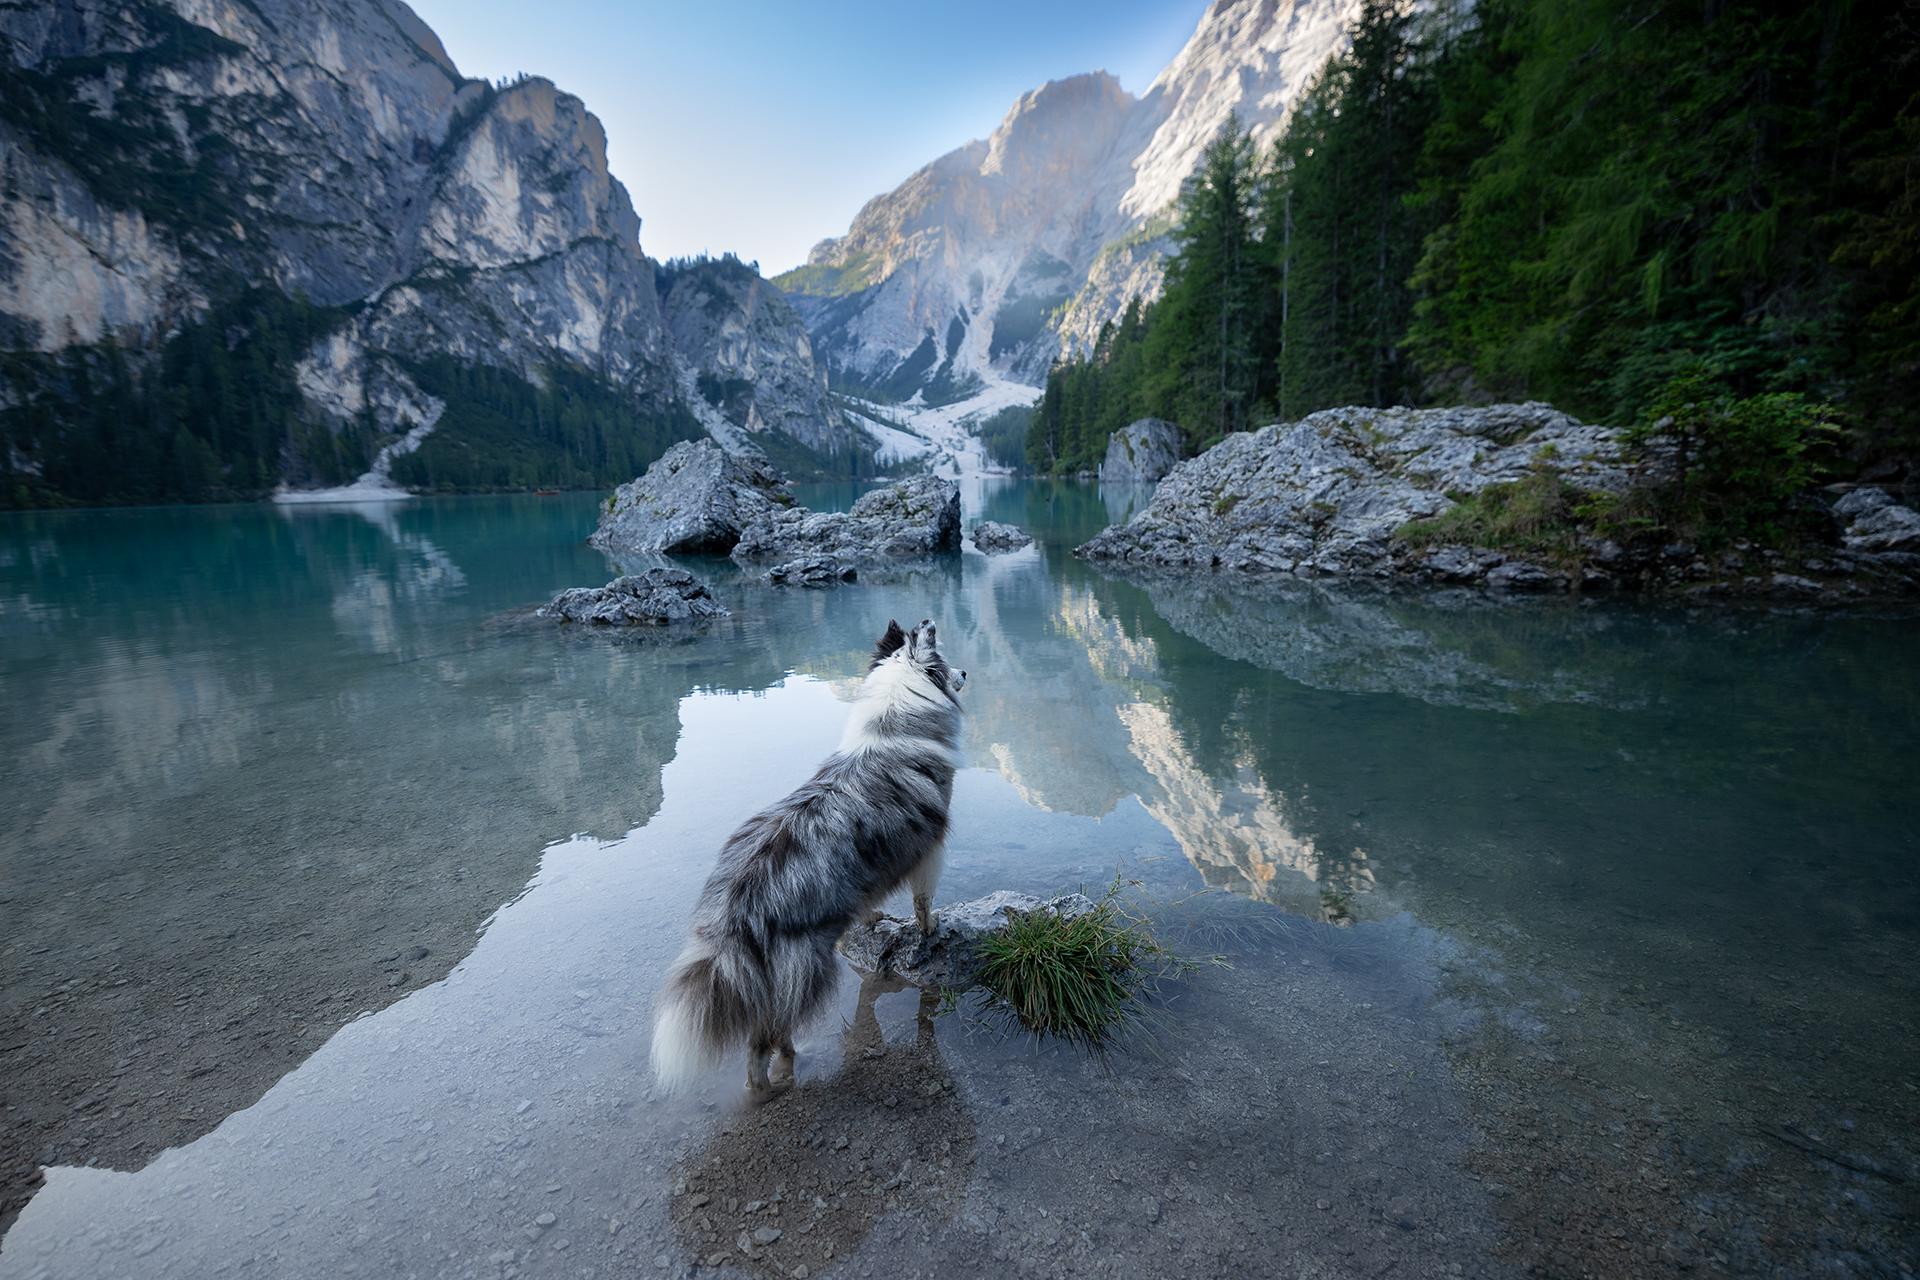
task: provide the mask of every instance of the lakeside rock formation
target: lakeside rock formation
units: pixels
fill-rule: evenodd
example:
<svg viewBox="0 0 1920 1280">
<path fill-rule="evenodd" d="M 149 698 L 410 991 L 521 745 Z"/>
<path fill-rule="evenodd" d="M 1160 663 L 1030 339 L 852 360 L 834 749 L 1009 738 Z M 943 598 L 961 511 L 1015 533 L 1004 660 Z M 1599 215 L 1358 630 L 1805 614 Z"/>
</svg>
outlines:
<svg viewBox="0 0 1920 1280">
<path fill-rule="evenodd" d="M 639 574 L 622 576 L 600 588 L 572 588 L 559 593 L 552 602 L 536 611 L 537 616 L 565 623 L 656 626 L 729 617 L 729 611 L 714 598 L 709 588 L 691 574 L 678 568 L 656 567 Z"/>
<path fill-rule="evenodd" d="M 1146 508 L 1125 524 L 1108 528 L 1075 552 L 1082 557 L 1152 566 L 1218 568 L 1238 571 L 1377 576 L 1400 573 L 1407 551 L 1395 536 L 1410 521 L 1435 517 L 1455 505 L 1452 497 L 1524 478 L 1537 466 L 1549 466 L 1582 489 L 1621 492 L 1630 479 L 1621 432 L 1584 424 L 1542 403 L 1425 410 L 1338 408 L 1235 436 L 1170 471 Z M 1505 561 L 1461 561 L 1437 576 L 1483 577 Z"/>
<path fill-rule="evenodd" d="M 1410 536 L 1409 524 L 1434 519 L 1489 488 L 1547 474 L 1580 493 L 1619 494 L 1638 483 L 1658 480 L 1667 463 L 1656 457 L 1630 461 L 1624 431 L 1582 423 L 1542 403 L 1430 409 L 1340 407 L 1233 436 L 1171 470 L 1145 508 L 1075 549 L 1083 558 L 1131 567 L 1405 580 L 1525 592 L 1637 587 L 1706 595 L 1841 597 L 1920 590 L 1920 516 L 1879 489 L 1857 489 L 1835 504 L 1836 544 L 1790 554 L 1739 541 L 1710 555 L 1689 544 L 1646 539 L 1629 546 L 1588 532 L 1570 532 L 1577 546 L 1561 557 Z"/>
<path fill-rule="evenodd" d="M 1004 890 L 962 904 L 939 908 L 931 935 L 922 933 L 915 923 L 889 916 L 850 927 L 838 946 L 851 965 L 864 972 L 892 976 L 924 989 L 962 991 L 974 984 L 981 967 L 980 944 L 985 938 L 1006 928 L 1012 915 L 1045 911 L 1070 919 L 1093 912 L 1095 904 L 1079 892 L 1044 900 L 1029 894 Z"/>
<path fill-rule="evenodd" d="M 1180 460 L 1181 433 L 1177 425 L 1164 419 L 1142 418 L 1113 433 L 1099 471 L 1099 478 L 1103 485 L 1155 484 L 1165 477 Z"/>
<path fill-rule="evenodd" d="M 830 556 L 849 564 L 918 559 L 960 551 L 960 507 L 958 487 L 952 481 L 922 475 L 861 496 L 847 512 L 818 513 L 797 506 L 771 511 L 743 528 L 731 554 L 737 562 L 789 560 L 807 556 Z"/>
<path fill-rule="evenodd" d="M 639 477 L 618 487 L 607 503 L 589 544 L 604 550 L 639 553 L 724 555 L 732 551 L 747 526 L 794 504 L 784 479 L 757 458 L 732 455 L 711 441 L 682 442 L 667 451 Z"/>
</svg>

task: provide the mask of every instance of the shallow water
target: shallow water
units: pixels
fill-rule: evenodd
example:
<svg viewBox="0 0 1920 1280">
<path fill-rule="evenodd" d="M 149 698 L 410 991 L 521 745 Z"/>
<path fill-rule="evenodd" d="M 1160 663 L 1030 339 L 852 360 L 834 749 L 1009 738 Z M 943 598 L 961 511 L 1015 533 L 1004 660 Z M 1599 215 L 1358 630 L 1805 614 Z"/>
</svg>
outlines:
<svg viewBox="0 0 1920 1280">
<path fill-rule="evenodd" d="M 565 635 L 523 617 L 557 588 L 605 581 L 615 566 L 585 546 L 594 497 L 456 499 L 362 508 L 149 510 L 10 517 L 0 524 L 0 751 L 0 1020 L 11 1166 L 54 1166 L 0 1248 L 4 1275 L 200 1274 L 247 1262 L 266 1274 L 673 1272 L 702 1260 L 759 1269 L 1309 1274 L 1715 1270 L 1892 1274 L 1915 1267 L 1920 975 L 1920 682 L 1912 616 L 1735 611 L 1103 576 L 1067 552 L 1139 496 L 990 480 L 968 489 L 969 515 L 1014 521 L 1041 537 L 1029 551 L 831 592 L 780 592 L 700 562 L 735 618 L 696 637 Z M 1186 948 L 1227 958 L 1176 985 L 1148 1050 L 1097 1066 L 844 982 L 841 1015 L 803 1043 L 802 1090 L 760 1112 L 739 1113 L 731 1068 L 691 1099 L 655 1099 L 644 1072 L 647 1004 L 717 843 L 739 818 L 803 778 L 832 742 L 867 648 L 887 619 L 931 616 L 972 683 L 945 899 L 1003 887 L 1051 891 L 1129 876 Z M 803 493 L 813 506 L 850 502 L 846 486 Z"/>
</svg>

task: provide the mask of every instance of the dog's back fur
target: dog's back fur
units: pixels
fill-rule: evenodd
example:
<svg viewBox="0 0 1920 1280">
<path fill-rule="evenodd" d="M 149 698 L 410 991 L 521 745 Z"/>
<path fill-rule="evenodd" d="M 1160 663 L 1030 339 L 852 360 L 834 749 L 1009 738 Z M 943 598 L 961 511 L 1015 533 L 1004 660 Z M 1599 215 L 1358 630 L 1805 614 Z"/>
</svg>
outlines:
<svg viewBox="0 0 1920 1280">
<path fill-rule="evenodd" d="M 834 946 L 848 925 L 911 877 L 929 896 L 944 842 L 960 735 L 958 692 L 966 677 L 942 659 L 930 621 L 905 634 L 891 621 L 876 650 L 841 744 L 806 784 L 747 820 L 726 842 L 695 909 L 691 940 L 671 969 L 658 1003 L 651 1054 L 655 1076 L 668 1087 L 679 1086 L 741 1044 L 750 1048 L 749 1083 L 765 1084 L 765 1054 L 780 1048 L 791 1076 L 791 1035 L 826 1004 L 838 978 Z"/>
</svg>

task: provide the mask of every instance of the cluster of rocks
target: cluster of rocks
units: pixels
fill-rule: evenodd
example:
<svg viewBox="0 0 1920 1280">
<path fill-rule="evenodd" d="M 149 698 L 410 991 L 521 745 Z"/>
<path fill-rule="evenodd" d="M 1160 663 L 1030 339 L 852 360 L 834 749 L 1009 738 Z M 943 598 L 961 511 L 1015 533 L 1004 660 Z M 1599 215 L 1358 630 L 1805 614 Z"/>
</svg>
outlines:
<svg viewBox="0 0 1920 1280">
<path fill-rule="evenodd" d="M 1598 537 L 1586 537 L 1568 563 L 1547 562 L 1494 548 L 1459 544 L 1423 545 L 1402 535 L 1407 524 L 1443 515 L 1464 497 L 1547 470 L 1580 491 L 1619 493 L 1659 468 L 1659 462 L 1630 463 L 1624 432 L 1583 423 L 1542 403 L 1427 409 L 1338 408 L 1231 437 L 1169 472 L 1145 508 L 1076 549 L 1085 558 L 1147 568 L 1207 568 L 1243 573 L 1407 579 L 1518 591 L 1597 589 L 1623 584 L 1706 593 L 1786 595 L 1909 589 L 1920 584 L 1920 517 L 1879 490 L 1857 490 L 1834 507 L 1843 528 L 1832 552 L 1809 560 L 1740 544 L 1709 558 L 1687 543 L 1627 546 Z"/>
<path fill-rule="evenodd" d="M 608 625 L 656 626 L 729 617 L 729 611 L 716 600 L 707 586 L 689 573 L 678 568 L 660 567 L 617 578 L 602 588 L 568 588 L 536 612 L 538 616 L 562 622 Z"/>
<path fill-rule="evenodd" d="M 1014 915 L 1047 912 L 1071 919 L 1093 912 L 1096 904 L 1078 892 L 1047 900 L 1029 894 L 1002 890 L 962 904 L 940 908 L 932 932 L 924 934 L 915 923 L 889 916 L 851 926 L 843 936 L 839 948 L 852 966 L 864 972 L 895 977 L 926 990 L 962 991 L 975 984 L 983 961 L 979 951 L 983 939 L 1006 928 Z"/>
<path fill-rule="evenodd" d="M 951 554 L 960 550 L 959 488 L 949 480 L 920 476 L 863 495 L 848 512 L 814 512 L 796 504 L 784 481 L 761 461 L 730 454 L 709 440 L 677 444 L 639 478 L 617 489 L 589 542 L 596 547 L 617 552 L 728 555 L 741 563 L 778 561 L 783 579 L 837 577 L 843 567 Z M 826 567 L 821 558 L 831 558 L 839 567 Z"/>
<path fill-rule="evenodd" d="M 1016 526 L 1002 522 L 984 521 L 974 527 L 971 533 L 971 540 L 976 549 L 987 554 L 993 554 L 1018 550 L 1030 545 L 1033 540 L 1030 534 Z"/>
<path fill-rule="evenodd" d="M 951 481 L 922 475 L 861 496 L 847 512 L 814 512 L 798 506 L 770 512 L 744 527 L 731 550 L 733 560 L 744 563 L 825 555 L 853 564 L 929 558 L 960 551 L 960 508 L 958 487 Z"/>
<path fill-rule="evenodd" d="M 1181 432 L 1177 425 L 1164 419 L 1142 418 L 1113 433 L 1098 473 L 1102 485 L 1154 484 L 1164 478 L 1180 460 Z"/>
</svg>

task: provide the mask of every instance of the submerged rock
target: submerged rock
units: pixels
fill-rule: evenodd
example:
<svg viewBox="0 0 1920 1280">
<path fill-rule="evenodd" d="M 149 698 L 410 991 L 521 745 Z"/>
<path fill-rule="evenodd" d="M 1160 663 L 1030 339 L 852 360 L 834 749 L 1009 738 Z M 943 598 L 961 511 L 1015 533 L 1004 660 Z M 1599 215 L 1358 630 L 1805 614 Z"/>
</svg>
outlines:
<svg viewBox="0 0 1920 1280">
<path fill-rule="evenodd" d="M 1006 928 L 1012 913 L 1047 911 L 1070 919 L 1093 912 L 1096 904 L 1078 892 L 1046 900 L 1028 894 L 1002 890 L 960 905 L 941 907 L 931 935 L 923 934 L 915 923 L 884 915 L 872 924 L 858 923 L 848 929 L 838 946 L 851 965 L 863 972 L 892 975 L 923 989 L 961 991 L 974 984 L 981 965 L 979 950 L 982 939 Z"/>
<path fill-rule="evenodd" d="M 732 552 L 735 561 L 787 560 L 818 555 L 833 556 L 846 563 L 921 558 L 960 551 L 959 488 L 951 481 L 923 475 L 863 495 L 848 512 L 819 513 L 796 507 L 771 511 L 743 529 Z"/>
<path fill-rule="evenodd" d="M 1165 477 L 1180 460 L 1181 431 L 1176 424 L 1160 418 L 1142 418 L 1113 433 L 1099 471 L 1101 484 L 1153 484 Z"/>
<path fill-rule="evenodd" d="M 1016 526 L 1000 522 L 983 521 L 972 530 L 971 539 L 976 549 L 988 554 L 1018 550 L 1031 544 L 1033 540 L 1030 534 Z"/>
<path fill-rule="evenodd" d="M 561 621 L 608 625 L 659 625 L 728 617 L 728 610 L 715 599 L 707 586 L 685 570 L 661 567 L 621 577 L 600 588 L 574 588 L 562 592 L 551 602 L 537 611 L 537 616 Z"/>
<path fill-rule="evenodd" d="M 1126 524 L 1108 528 L 1076 551 L 1084 557 L 1162 566 L 1201 566 L 1241 571 L 1380 576 L 1406 570 L 1396 559 L 1405 551 L 1394 535 L 1408 522 L 1437 516 L 1454 505 L 1453 497 L 1524 478 L 1539 466 L 1551 467 L 1581 489 L 1620 491 L 1629 481 L 1621 432 L 1587 425 L 1540 403 L 1426 410 L 1343 408 L 1233 436 L 1173 469 L 1147 506 Z M 1445 576 L 1458 577 L 1494 568 L 1465 555 L 1444 561 Z"/>
<path fill-rule="evenodd" d="M 1872 553 L 1893 552 L 1920 552 L 1920 513 L 1898 503 L 1881 488 L 1861 488 L 1849 492 L 1834 504 L 1833 511 L 1844 523 L 1842 538 L 1848 550 Z"/>
<path fill-rule="evenodd" d="M 774 567 L 762 576 L 770 585 L 812 588 L 831 587 L 858 580 L 857 570 L 832 556 L 819 555 L 800 558 Z"/>
<path fill-rule="evenodd" d="M 651 465 L 642 476 L 619 487 L 607 504 L 589 544 L 606 550 L 647 553 L 726 554 L 734 548 L 744 527 L 794 503 L 782 477 L 756 459 L 730 454 L 710 440 L 676 444 Z"/>
</svg>

